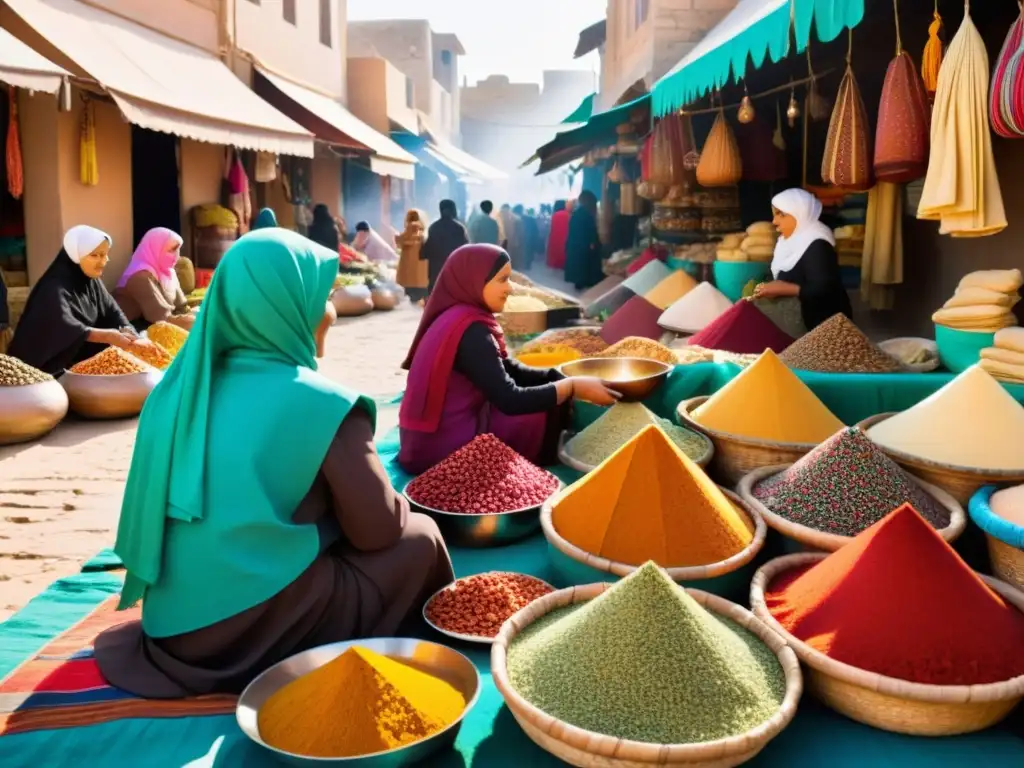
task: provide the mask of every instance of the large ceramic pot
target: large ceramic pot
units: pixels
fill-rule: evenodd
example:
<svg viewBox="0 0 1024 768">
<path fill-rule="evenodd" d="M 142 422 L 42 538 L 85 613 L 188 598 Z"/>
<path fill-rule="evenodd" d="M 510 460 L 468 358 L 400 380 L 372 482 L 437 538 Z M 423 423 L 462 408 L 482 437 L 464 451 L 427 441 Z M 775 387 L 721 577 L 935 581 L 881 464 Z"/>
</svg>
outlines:
<svg viewBox="0 0 1024 768">
<path fill-rule="evenodd" d="M 147 397 L 163 377 L 163 371 L 154 370 L 141 373 L 105 376 L 76 374 L 67 370 L 58 380 L 67 393 L 71 410 L 81 416 L 94 419 L 113 419 L 134 417 L 140 413 Z"/>
<path fill-rule="evenodd" d="M 392 289 L 385 287 L 378 287 L 371 290 L 371 297 L 374 309 L 381 311 L 390 311 L 395 309 L 398 304 L 400 299 L 400 295 Z"/>
<path fill-rule="evenodd" d="M 44 435 L 53 429 L 64 417 L 68 411 L 69 399 L 63 387 L 55 380 L 22 386 L 0 387 L 0 444 L 11 444 L 33 440 Z"/>
<path fill-rule="evenodd" d="M 374 304 L 370 290 L 364 284 L 355 286 L 342 286 L 333 292 L 331 299 L 339 317 L 361 316 L 374 310 Z"/>
</svg>

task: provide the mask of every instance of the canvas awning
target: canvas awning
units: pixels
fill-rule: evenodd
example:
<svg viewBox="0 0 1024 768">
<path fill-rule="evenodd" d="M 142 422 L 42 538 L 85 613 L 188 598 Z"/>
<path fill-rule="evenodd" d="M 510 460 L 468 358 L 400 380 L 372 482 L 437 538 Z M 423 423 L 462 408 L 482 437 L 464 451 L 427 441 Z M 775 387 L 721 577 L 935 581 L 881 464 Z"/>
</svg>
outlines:
<svg viewBox="0 0 1024 768">
<path fill-rule="evenodd" d="M 0 80 L 12 86 L 28 90 L 56 94 L 59 90 L 63 78 L 69 75 L 67 71 L 51 62 L 17 39 L 6 30 L 0 28 Z"/>
<path fill-rule="evenodd" d="M 314 148 L 313 135 L 265 102 L 245 85 L 215 55 L 76 0 L 7 0 L 7 4 L 21 19 L 109 93 L 128 120 L 141 127 L 211 143 L 280 154 L 313 157 Z"/>
<path fill-rule="evenodd" d="M 370 153 L 370 168 L 374 173 L 414 181 L 416 158 L 386 136 L 378 132 L 351 113 L 337 100 L 290 81 L 257 65 L 256 92 L 272 105 L 291 117 L 321 140 L 342 147 Z"/>
<path fill-rule="evenodd" d="M 595 50 L 599 49 L 606 42 L 607 30 L 607 23 L 604 19 L 587 27 L 580 32 L 578 42 L 574 54 L 574 58 L 580 58 Z"/>
<path fill-rule="evenodd" d="M 572 113 L 562 120 L 562 124 L 578 124 L 587 122 L 593 114 L 594 103 L 597 95 L 596 93 L 592 93 L 584 98 Z"/>
<path fill-rule="evenodd" d="M 497 181 L 507 179 L 507 174 L 453 145 L 442 140 L 427 141 L 427 150 L 453 167 L 464 169 L 468 174 L 482 181 Z"/>
<path fill-rule="evenodd" d="M 663 115 L 685 106 L 712 90 L 744 77 L 749 61 L 757 70 L 769 56 L 774 63 L 788 55 L 791 26 L 797 52 L 803 52 L 810 40 L 812 24 L 820 41 L 827 42 L 833 40 L 843 31 L 859 24 L 864 17 L 864 0 L 742 0 L 674 67 L 652 87 L 652 106 L 655 117 Z"/>
</svg>

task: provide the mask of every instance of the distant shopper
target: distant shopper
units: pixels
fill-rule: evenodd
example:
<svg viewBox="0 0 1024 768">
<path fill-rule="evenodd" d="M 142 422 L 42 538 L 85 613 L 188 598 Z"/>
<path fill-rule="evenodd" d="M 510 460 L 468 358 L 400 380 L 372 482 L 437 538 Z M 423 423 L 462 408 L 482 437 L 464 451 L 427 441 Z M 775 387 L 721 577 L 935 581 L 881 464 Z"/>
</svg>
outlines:
<svg viewBox="0 0 1024 768">
<path fill-rule="evenodd" d="M 550 268 L 561 270 L 565 268 L 566 260 L 566 242 L 568 237 L 570 217 L 565 200 L 559 200 L 555 202 L 549 225 L 549 233 L 547 243 L 547 264 Z"/>
<path fill-rule="evenodd" d="M 432 291 L 439 275 L 449 256 L 458 248 L 469 243 L 467 228 L 457 218 L 457 209 L 453 200 L 443 200 L 440 204 L 440 219 L 430 225 L 426 241 L 423 247 L 422 256 L 428 262 L 429 291 Z"/>
<path fill-rule="evenodd" d="M 511 259 L 512 269 L 521 272 L 528 269 L 525 252 L 524 235 L 522 221 L 512 210 L 511 206 L 507 203 L 502 206 L 499 217 L 499 221 L 504 230 L 505 248 Z"/>
<path fill-rule="evenodd" d="M 427 219 L 424 213 L 413 208 L 405 214 L 405 228 L 395 239 L 400 252 L 400 256 L 396 282 L 405 289 L 412 302 L 419 302 L 425 298 L 429 284 L 429 276 L 428 265 L 424 257 L 423 248 L 426 238 Z"/>
<path fill-rule="evenodd" d="M 570 220 L 566 249 L 565 279 L 579 290 L 583 290 L 597 284 L 603 279 L 601 244 L 598 230 L 597 217 L 598 213 L 596 196 L 588 190 L 584 190 L 580 195 Z"/>
<path fill-rule="evenodd" d="M 484 200 L 470 218 L 468 224 L 468 234 L 471 244 L 488 244 L 499 245 L 499 223 L 492 217 L 493 203 L 489 200 Z"/>
<path fill-rule="evenodd" d="M 340 243 L 340 238 L 337 225 L 325 204 L 317 204 L 313 211 L 313 220 L 308 229 L 308 238 L 336 253 Z"/>
<path fill-rule="evenodd" d="M 535 258 L 543 253 L 544 247 L 540 234 L 539 224 L 533 208 L 524 211 L 523 205 L 518 205 L 512 210 L 521 219 L 523 232 L 525 260 L 527 269 L 531 268 Z"/>
<path fill-rule="evenodd" d="M 263 208 L 259 213 L 252 227 L 253 230 L 278 227 L 278 224 L 275 212 L 269 208 Z"/>
<path fill-rule="evenodd" d="M 152 324 L 159 322 L 169 322 L 190 331 L 196 317 L 190 311 L 175 269 L 184 239 L 170 229 L 159 227 L 150 230 L 144 235 L 116 286 L 113 295 L 128 321 L 139 331 L 143 331 Z"/>
<path fill-rule="evenodd" d="M 392 265 L 398 262 L 398 255 L 392 247 L 385 241 L 383 237 L 372 229 L 366 221 L 362 221 L 356 224 L 356 234 L 352 244 L 353 248 L 362 253 L 373 263 Z"/>
</svg>

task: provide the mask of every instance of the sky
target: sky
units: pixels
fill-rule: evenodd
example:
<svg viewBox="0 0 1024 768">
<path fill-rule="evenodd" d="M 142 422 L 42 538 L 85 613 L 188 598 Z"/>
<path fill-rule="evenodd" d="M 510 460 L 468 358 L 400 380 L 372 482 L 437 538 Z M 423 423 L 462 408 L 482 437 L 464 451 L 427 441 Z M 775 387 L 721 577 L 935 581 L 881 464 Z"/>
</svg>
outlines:
<svg viewBox="0 0 1024 768">
<path fill-rule="evenodd" d="M 580 69 L 596 71 L 599 65 L 596 53 L 574 61 L 573 54 L 581 30 L 605 17 L 607 0 L 428 0 L 347 0 L 349 20 L 390 19 L 428 19 L 434 32 L 457 34 L 466 52 L 459 62 L 461 75 L 468 77 L 470 85 L 492 74 L 506 74 L 515 82 L 540 82 L 543 69 Z"/>
</svg>

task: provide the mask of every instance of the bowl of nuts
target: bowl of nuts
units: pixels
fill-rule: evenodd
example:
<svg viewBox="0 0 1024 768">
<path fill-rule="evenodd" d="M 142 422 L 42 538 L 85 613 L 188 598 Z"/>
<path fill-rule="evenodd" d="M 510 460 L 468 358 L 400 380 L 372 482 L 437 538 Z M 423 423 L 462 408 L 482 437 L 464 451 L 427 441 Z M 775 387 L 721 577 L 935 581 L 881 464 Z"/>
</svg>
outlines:
<svg viewBox="0 0 1024 768">
<path fill-rule="evenodd" d="M 39 438 L 54 429 L 68 412 L 68 397 L 63 388 L 53 377 L 13 357 L 0 354 L 0 445 L 24 442 Z"/>
<path fill-rule="evenodd" d="M 96 355 L 75 365 L 60 376 L 59 382 L 67 393 L 71 410 L 81 416 L 93 419 L 111 419 L 135 417 L 139 414 L 148 395 L 162 379 L 163 372 L 116 347 L 108 347 Z"/>
</svg>

